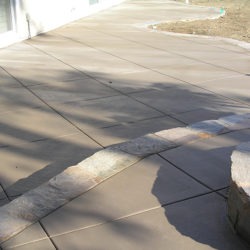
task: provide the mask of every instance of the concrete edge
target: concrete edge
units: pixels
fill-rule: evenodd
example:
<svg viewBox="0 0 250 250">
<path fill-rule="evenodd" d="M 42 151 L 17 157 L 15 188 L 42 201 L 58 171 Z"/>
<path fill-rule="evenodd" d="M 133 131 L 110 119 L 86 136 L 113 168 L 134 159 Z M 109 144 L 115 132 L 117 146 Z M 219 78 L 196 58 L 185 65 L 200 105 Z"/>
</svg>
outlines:
<svg viewBox="0 0 250 250">
<path fill-rule="evenodd" d="M 167 35 L 179 37 L 192 37 L 203 38 L 207 38 L 215 40 L 224 41 L 235 45 L 243 48 L 250 51 L 250 43 L 244 41 L 240 41 L 235 39 L 222 37 L 218 36 L 211 36 L 201 35 L 191 34 L 181 33 L 162 31 L 158 30 L 153 27 L 153 29 L 150 29 L 154 32 L 159 32 Z M 170 23 L 182 21 L 183 22 L 188 22 L 202 20 L 214 20 L 224 16 L 226 13 L 226 11 L 223 11 L 223 13 L 217 14 L 212 17 L 202 18 L 193 18 L 176 20 L 164 21 L 165 20 L 159 21 L 153 21 L 146 23 L 142 25 L 136 25 L 137 27 L 149 29 L 149 26 L 153 26 L 157 25 L 161 23 Z M 195 7 L 206 8 L 211 8 L 219 10 L 219 8 L 213 7 L 195 5 Z"/>
<path fill-rule="evenodd" d="M 225 12 L 221 14 L 217 14 L 211 17 L 195 18 L 180 19 L 174 20 L 168 20 L 154 21 L 152 20 L 147 22 L 134 24 L 135 27 L 141 28 L 148 29 L 149 26 L 153 26 L 157 25 L 161 23 L 167 23 L 184 22 L 189 22 L 203 20 L 214 20 L 219 18 L 225 15 Z M 155 31 L 164 33 L 177 34 L 180 36 L 181 34 L 186 35 L 190 35 L 191 37 L 191 34 L 179 33 L 169 32 L 161 31 L 154 29 L 154 26 L 152 30 Z"/>
<path fill-rule="evenodd" d="M 231 169 L 231 175 L 232 181 L 230 187 L 228 199 L 228 217 L 234 231 L 247 241 L 250 244 L 250 142 L 246 142 L 248 143 L 243 143 L 237 146 L 233 152 L 231 158 L 232 162 Z"/>
<path fill-rule="evenodd" d="M 160 32 L 167 35 L 179 37 L 187 37 L 198 38 L 202 38 L 211 39 L 219 41 L 224 41 L 238 46 L 250 51 L 250 43 L 242 41 L 236 40 L 236 39 L 221 37 L 217 36 L 213 36 L 197 35 L 193 34 L 177 33 L 173 32 L 161 31 L 154 29 L 152 29 L 152 32 Z M 155 25 L 157 24 L 159 23 L 155 23 Z M 200 18 L 199 20 L 201 20 Z"/>
<path fill-rule="evenodd" d="M 153 134 L 149 134 L 132 140 L 111 146 L 98 152 L 74 166 L 69 167 L 65 170 L 48 181 L 34 189 L 27 192 L 4 206 L 0 207 L 0 244 L 12 237 L 50 213 L 59 207 L 65 204 L 74 198 L 88 191 L 105 180 L 127 168 L 149 155 L 168 150 L 189 143 L 238 130 L 250 128 L 250 113 L 242 115 L 235 115 L 223 117 L 216 120 L 209 120 L 195 123 L 186 127 L 181 127 L 160 131 Z"/>
<path fill-rule="evenodd" d="M 206 9 L 213 9 L 213 10 L 218 12 L 219 13 L 215 13 L 213 16 L 207 17 L 191 18 L 187 18 L 172 20 L 165 20 L 157 21 L 151 20 L 147 22 L 134 24 L 135 27 L 148 29 L 148 27 L 152 25 L 153 26 L 161 23 L 165 23 L 182 22 L 188 22 L 202 20 L 214 20 L 219 18 L 225 15 L 226 14 L 225 10 L 221 13 L 219 8 L 215 7 L 204 6 L 198 5 L 187 4 L 179 2 L 177 2 L 174 4 L 185 6 L 189 8 Z M 180 33 L 175 33 L 178 34 L 182 34 Z M 168 33 L 173 33 L 171 32 L 170 32 Z"/>
</svg>

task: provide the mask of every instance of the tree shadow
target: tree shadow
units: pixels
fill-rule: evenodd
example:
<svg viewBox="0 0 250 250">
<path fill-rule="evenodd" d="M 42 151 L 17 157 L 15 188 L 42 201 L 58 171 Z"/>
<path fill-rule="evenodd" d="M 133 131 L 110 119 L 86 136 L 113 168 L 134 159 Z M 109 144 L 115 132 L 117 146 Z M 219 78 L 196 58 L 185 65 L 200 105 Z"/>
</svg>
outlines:
<svg viewBox="0 0 250 250">
<path fill-rule="evenodd" d="M 182 83 L 178 84 L 167 77 L 161 76 L 161 81 L 148 80 L 144 78 L 144 72 L 137 74 L 135 78 L 129 73 L 118 76 L 99 72 L 72 70 L 60 70 L 54 59 L 40 54 L 32 54 L 32 63 L 26 64 L 25 61 L 20 61 L 20 55 L 13 55 L 13 47 L 2 51 L 4 56 L 11 54 L 6 64 L 1 63 L 5 70 L 10 74 L 7 78 L 8 82 L 19 82 L 20 86 L 13 88 L 3 84 L 1 88 L 1 101 L 4 105 L 0 127 L 2 132 L 0 136 L 1 140 L 1 153 L 6 155 L 9 160 L 5 161 L 6 174 L 2 175 L 2 183 L 11 183 L 11 176 L 8 180 L 8 171 L 15 176 L 15 171 L 23 169 L 24 175 L 20 174 L 20 180 L 16 180 L 17 183 L 2 185 L 7 189 L 16 190 L 25 185 L 34 187 L 47 180 L 67 167 L 88 156 L 102 146 L 106 146 L 140 136 L 144 134 L 178 126 L 182 126 L 188 123 L 206 119 L 215 119 L 221 116 L 233 114 L 238 111 L 243 112 L 247 111 L 247 106 L 210 93 L 193 86 Z M 89 148 L 89 144 L 83 145 L 75 140 L 70 141 L 70 137 L 60 137 L 77 133 L 82 133 L 87 136 L 95 149 Z M 47 64 L 39 63 L 41 56 L 56 66 L 46 71 Z M 35 74 L 30 76 L 20 68 L 14 66 L 19 63 Z M 55 146 L 49 152 L 47 147 L 50 143 Z M 35 160 L 39 161 L 37 170 Z M 65 126 L 66 130 L 59 130 Z M 58 144 L 60 144 L 60 150 L 57 149 Z M 18 196 L 21 192 L 13 194 Z M 67 153 L 62 149 L 67 148 Z M 77 155 L 71 156 L 77 151 Z M 48 73 L 52 71 L 55 75 Z M 30 164 L 35 166 L 26 166 Z"/>
<path fill-rule="evenodd" d="M 25 43 L 25 50 L 20 54 L 12 52 L 18 45 L 12 46 L 0 52 L 6 62 L 1 61 L 0 65 L 10 74 L 7 78 L 9 82 L 18 82 L 19 87 L 11 88 L 3 83 L 1 104 L 5 106 L 1 115 L 0 131 L 1 145 L 0 152 L 2 163 L 0 178 L 1 185 L 10 199 L 38 186 L 66 168 L 77 163 L 105 146 L 137 137 L 141 135 L 206 119 L 215 119 L 219 117 L 249 110 L 247 106 L 200 89 L 182 82 L 178 83 L 170 77 L 161 75 L 161 81 L 154 79 L 145 79 L 145 69 L 138 73 L 140 76 L 127 72 L 123 74 L 116 73 L 110 74 L 101 69 L 97 72 L 84 68 L 84 64 L 92 64 L 86 60 L 76 68 L 64 66 L 68 60 L 65 56 L 65 63 L 60 62 L 53 57 L 35 50 Z M 176 220 L 166 213 L 167 218 L 182 233 L 196 239 L 196 235 L 182 227 Z M 135 227 L 136 233 L 130 233 L 127 226 L 125 233 L 129 238 L 138 233 L 138 240 L 145 240 L 145 233 L 142 228 Z M 93 217 L 101 217 L 105 222 L 113 219 L 102 214 L 86 214 Z M 197 237 L 197 241 L 206 241 L 206 239 Z M 118 233 L 117 227 L 114 225 L 113 231 Z M 124 229 L 120 229 L 120 233 L 124 235 Z M 80 54 L 79 61 L 84 59 Z M 21 94 L 20 88 L 26 93 Z M 49 37 L 50 42 L 54 37 Z M 55 38 L 54 43 L 59 43 Z M 105 65 L 106 69 L 111 65 Z M 42 37 L 47 39 L 47 35 Z"/>
<path fill-rule="evenodd" d="M 244 130 L 227 134 L 214 138 L 186 145 L 179 148 L 170 150 L 162 153 L 163 158 L 169 163 L 171 163 L 173 168 L 176 168 L 186 175 L 191 176 L 194 180 L 199 182 L 205 188 L 209 187 L 208 193 L 201 195 L 194 195 L 182 200 L 171 201 L 166 203 L 166 199 L 159 191 L 159 186 L 166 167 L 162 165 L 159 170 L 152 191 L 155 196 L 164 209 L 167 222 L 173 226 L 181 235 L 189 238 L 199 243 L 204 244 L 213 248 L 221 250 L 228 249 L 248 249 L 249 245 L 237 235 L 233 231 L 227 218 L 227 196 L 224 188 L 230 187 L 231 173 L 231 163 L 230 159 L 232 152 L 238 144 L 250 140 L 250 130 Z M 226 147 L 223 144 L 231 145 Z"/>
</svg>

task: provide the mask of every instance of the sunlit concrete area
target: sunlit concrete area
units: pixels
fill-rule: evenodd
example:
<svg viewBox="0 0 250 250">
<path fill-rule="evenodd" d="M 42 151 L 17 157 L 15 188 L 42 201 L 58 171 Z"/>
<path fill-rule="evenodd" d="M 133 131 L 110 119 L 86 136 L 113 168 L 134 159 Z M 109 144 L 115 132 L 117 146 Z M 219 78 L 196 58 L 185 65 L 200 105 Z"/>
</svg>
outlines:
<svg viewBox="0 0 250 250">
<path fill-rule="evenodd" d="M 70 1 L 72 8 L 71 16 L 65 14 L 65 23 L 60 22 L 39 32 L 34 31 L 35 23 L 30 23 L 30 37 L 27 18 L 24 22 L 26 40 L 0 48 L 0 206 L 4 206 L 27 192 L 36 188 L 68 168 L 77 164 L 93 154 L 110 146 L 163 130 L 186 126 L 204 120 L 214 120 L 225 116 L 250 114 L 250 51 L 223 39 L 183 36 L 175 36 L 147 28 L 149 24 L 173 20 L 214 18 L 220 15 L 217 9 L 178 3 L 174 1 L 148 0 L 128 0 L 94 14 L 83 17 L 78 7 L 86 1 Z M 227 218 L 227 198 L 230 181 L 231 154 L 237 145 L 250 140 L 250 129 L 245 128 L 169 149 L 147 156 L 47 215 L 15 236 L 2 243 L 2 249 L 61 249 L 103 249 L 149 250 L 199 249 L 240 250 L 249 249 L 247 243 L 234 233 Z M 0 31 L 6 40 L 11 33 L 12 21 L 0 15 Z M 44 18 L 49 23 L 54 14 L 48 11 Z M 9 8 L 6 1 L 1 1 L 2 7 Z M 48 5 L 52 1 L 42 1 Z M 1 25 L 3 18 L 6 26 Z"/>
</svg>

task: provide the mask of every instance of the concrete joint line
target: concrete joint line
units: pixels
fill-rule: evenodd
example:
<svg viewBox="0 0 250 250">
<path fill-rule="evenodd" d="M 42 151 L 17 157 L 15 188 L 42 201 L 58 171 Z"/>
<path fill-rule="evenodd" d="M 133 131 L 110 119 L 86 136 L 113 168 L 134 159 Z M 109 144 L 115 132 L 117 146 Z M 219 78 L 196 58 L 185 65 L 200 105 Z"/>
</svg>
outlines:
<svg viewBox="0 0 250 250">
<path fill-rule="evenodd" d="M 250 243 L 250 142 L 246 142 L 248 143 L 243 143 L 238 146 L 233 152 L 231 158 L 232 162 L 231 169 L 231 184 L 229 192 L 228 203 L 228 214 L 229 220 L 234 230 L 241 236 Z"/>
<path fill-rule="evenodd" d="M 0 207 L 0 243 L 2 243 L 61 206 L 78 196 L 91 189 L 105 180 L 127 168 L 149 155 L 154 154 L 180 146 L 185 144 L 212 137 L 227 132 L 231 132 L 237 130 L 250 128 L 250 112 L 249 114 L 228 116 L 215 120 L 211 120 L 195 123 L 186 127 L 179 127 L 162 131 L 152 134 L 148 134 L 133 140 L 111 146 L 98 152 L 74 166 L 69 167 L 64 171 L 38 187 L 25 193 L 11 202 L 4 206 Z"/>
</svg>

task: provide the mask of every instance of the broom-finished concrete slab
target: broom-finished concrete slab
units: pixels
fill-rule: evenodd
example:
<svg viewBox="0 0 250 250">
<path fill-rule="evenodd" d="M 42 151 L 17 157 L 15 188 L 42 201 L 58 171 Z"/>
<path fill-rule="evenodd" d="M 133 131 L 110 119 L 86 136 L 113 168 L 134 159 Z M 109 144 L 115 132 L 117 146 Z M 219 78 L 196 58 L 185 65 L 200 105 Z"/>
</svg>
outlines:
<svg viewBox="0 0 250 250">
<path fill-rule="evenodd" d="M 24 229 L 79 195 L 92 189 L 100 183 L 127 168 L 133 165 L 145 157 L 149 155 L 160 153 L 163 151 L 172 152 L 171 149 L 175 148 L 182 145 L 213 137 L 224 133 L 228 133 L 237 130 L 245 130 L 250 127 L 250 114 L 244 115 L 237 115 L 225 117 L 215 120 L 199 122 L 184 128 L 177 128 L 163 131 L 153 134 L 149 134 L 130 141 L 114 145 L 98 152 L 74 166 L 69 167 L 64 171 L 38 187 L 25 193 L 8 204 L 0 208 L 1 220 L 1 226 L 0 236 L 1 242 L 4 242 Z M 184 173 L 188 173 L 196 181 L 212 191 L 225 188 L 226 182 L 223 187 L 210 185 L 199 176 L 195 176 L 195 173 L 182 169 Z M 214 170 L 219 167 L 213 164 L 214 169 L 206 167 L 206 170 L 216 173 L 216 177 L 220 175 Z M 215 178 L 211 178 L 209 172 L 206 172 L 205 178 L 209 178 L 216 182 Z M 181 169 L 176 163 L 173 163 L 176 168 Z M 163 158 L 169 157 L 163 152 Z M 189 164 L 188 166 L 196 166 L 201 167 L 198 165 Z M 179 156 L 174 158 L 181 159 Z M 191 196 L 197 196 L 196 193 Z M 226 156 L 225 152 L 222 156 Z M 223 173 L 223 177 L 227 174 Z M 172 163 L 169 159 L 167 160 Z"/>
<path fill-rule="evenodd" d="M 57 103 L 61 103 L 77 101 L 82 100 L 88 100 L 102 98 L 112 96 L 119 95 L 120 93 L 108 87 L 101 84 L 95 80 L 88 78 L 83 79 L 75 80 L 64 82 L 59 82 L 55 84 L 48 86 L 44 86 L 38 85 L 30 87 L 31 90 L 48 104 Z"/>
<path fill-rule="evenodd" d="M 174 127 L 183 126 L 184 124 L 166 115 L 157 117 L 153 117 L 148 119 L 132 122 L 125 123 L 108 127 L 96 129 L 91 128 L 90 130 L 87 130 L 87 133 L 93 138 L 99 142 L 105 147 L 114 144 L 122 142 L 142 136 L 149 133 L 156 132 L 160 130 Z"/>
<path fill-rule="evenodd" d="M 43 106 L 43 103 L 35 96 L 27 90 L 23 88 L 4 87 L 0 87 L 0 114 L 3 114 L 20 109 L 22 107 L 34 107 L 34 108 Z"/>
<path fill-rule="evenodd" d="M 23 106 L 20 110 L 18 109 L 5 113 L 1 114 L 1 120 L 0 129 L 2 132 L 0 135 L 1 143 L 0 141 L 0 146 L 6 146 L 17 145 L 21 143 L 34 141 L 56 137 L 66 135 L 73 134 L 78 132 L 78 130 L 59 115 L 52 110 L 46 105 L 42 104 L 41 107 L 34 108 L 27 106 L 28 107 Z"/>
<path fill-rule="evenodd" d="M 4 195 L 3 190 L 1 186 L 0 187 L 0 199 L 1 201 L 6 199 L 7 198 L 5 194 Z"/>
<path fill-rule="evenodd" d="M 145 69 L 144 71 L 131 72 L 123 74 L 112 74 L 106 75 L 101 74 L 98 76 L 96 78 L 103 83 L 123 93 L 127 94 L 145 91 L 152 90 L 162 90 L 171 87 L 176 86 L 176 84 L 181 85 L 186 83 L 179 80 L 158 73 L 150 70 Z M 133 84 L 130 82 L 133 81 Z"/>
<path fill-rule="evenodd" d="M 35 96 L 45 105 L 44 114 L 39 121 L 40 112 L 29 112 L 26 103 L 33 103 L 32 99 L 16 98 L 19 102 L 7 116 L 1 115 L 2 132 L 1 137 L 2 146 L 0 150 L 8 156 L 10 151 L 13 159 L 22 159 L 20 145 L 25 145 L 39 150 L 37 140 L 46 140 L 76 134 L 84 134 L 86 142 L 90 147 L 81 144 L 76 138 L 71 137 L 72 150 L 76 148 L 77 160 L 85 158 L 85 150 L 105 146 L 128 139 L 133 139 L 144 134 L 185 125 L 204 120 L 218 118 L 227 115 L 249 113 L 249 105 L 241 100 L 247 100 L 247 91 L 229 95 L 226 85 L 217 91 L 206 86 L 198 86 L 202 82 L 215 81 L 218 87 L 222 80 L 235 76 L 246 76 L 248 51 L 224 41 L 204 38 L 176 37 L 146 29 L 147 25 L 161 21 L 176 20 L 192 18 L 218 17 L 219 11 L 212 8 L 204 8 L 188 6 L 171 1 L 129 1 L 121 5 L 98 14 L 72 23 L 54 31 L 45 34 L 23 43 L 16 44 L 0 51 L 1 86 L 24 88 Z M 160 156 L 155 156 L 158 160 L 146 165 L 157 168 L 157 163 L 166 162 L 167 170 L 162 172 L 163 182 L 160 181 L 155 193 L 161 193 L 163 198 L 173 198 L 173 204 L 182 204 L 174 198 L 186 197 L 178 182 L 170 185 L 171 176 L 177 176 L 187 184 L 186 198 L 193 202 L 192 194 L 195 185 L 216 194 L 212 200 L 219 207 L 219 199 L 215 198 L 218 193 L 223 202 L 225 186 L 221 189 L 212 189 L 188 173 L 170 163 Z M 207 233 L 197 238 L 191 231 L 181 230 L 182 226 L 174 228 L 174 234 L 181 232 L 189 237 L 190 247 L 205 248 L 228 246 L 222 239 L 228 239 L 236 249 L 244 249 L 239 239 L 230 234 L 225 236 L 226 229 L 224 219 L 220 225 L 214 221 L 208 224 L 222 233 L 220 238 L 206 237 Z M 28 238 L 27 229 L 3 244 L 3 248 L 30 249 L 38 248 L 45 240 L 48 248 L 53 247 L 63 249 L 59 242 L 55 243 L 52 236 L 46 234 L 49 238 L 43 238 L 42 234 Z M 58 164 L 57 159 L 52 157 L 49 166 L 47 160 L 41 160 L 38 154 L 24 155 L 23 180 L 10 185 L 13 186 L 26 180 L 28 185 L 29 173 L 35 173 L 52 173 L 56 169 L 64 169 L 65 165 L 59 166 L 53 170 L 49 167 Z M 182 98 L 196 99 L 197 95 L 204 97 L 204 92 L 209 93 L 209 98 L 203 98 L 194 105 L 195 101 L 174 99 L 170 102 L 158 101 L 162 105 L 155 106 L 157 95 L 145 102 L 134 96 L 133 92 L 139 95 L 146 91 L 157 90 L 166 94 L 165 99 L 172 97 L 167 91 L 170 87 L 180 91 Z M 211 133 L 197 133 L 191 128 L 174 130 L 176 142 L 187 143 L 187 139 L 212 136 Z M 47 198 L 48 194 L 53 194 L 58 198 L 57 188 L 65 182 L 59 179 L 59 186 L 53 181 L 54 189 L 48 189 L 43 197 L 37 190 L 41 200 L 33 206 L 42 208 L 42 197 Z M 75 81 L 79 84 L 78 93 L 66 93 L 62 88 Z M 152 183 L 155 172 L 148 171 L 145 187 L 146 193 Z M 157 239 L 167 236 L 156 229 L 151 242 L 162 242 Z M 145 200 L 149 206 L 157 203 L 153 196 L 144 194 Z M 75 167 L 61 177 L 79 177 Z M 182 236 L 175 242 L 177 250 L 188 241 Z M 77 243 L 67 241 L 71 248 L 77 248 L 85 238 L 81 238 Z M 171 102 L 175 102 L 175 106 L 185 105 L 185 112 L 177 112 Z M 135 245 L 129 241 L 127 245 L 134 249 L 141 249 L 142 241 Z M 139 150 L 146 138 L 137 140 L 135 150 Z M 227 176 L 225 164 L 222 168 L 226 178 L 220 172 L 220 179 L 226 182 Z M 168 180 L 168 197 L 163 197 L 165 184 L 164 180 Z M 99 91 L 92 84 L 96 79 L 104 91 Z M 163 131 L 162 135 L 168 142 L 171 136 L 169 132 Z M 154 120 L 150 128 L 149 122 L 143 134 L 145 120 Z M 93 94 L 94 100 L 86 100 L 86 93 Z M 137 231 L 127 226 L 124 234 Z M 157 140 L 150 140 L 154 143 L 152 148 L 165 149 L 157 146 Z M 73 188 L 75 193 L 77 186 L 69 183 L 64 185 Z M 163 215 L 167 224 L 163 224 L 163 228 L 170 228 L 165 215 Z M 236 59 L 224 63 L 222 57 Z M 231 88 L 238 86 L 238 80 L 230 84 Z M 197 195 L 204 198 L 208 195 L 206 191 Z M 168 104 L 173 112 L 165 114 Z M 127 150 L 128 143 L 121 145 L 121 149 Z M 111 130 L 114 125 L 122 128 L 123 132 L 119 129 Z M 194 84 L 199 88 L 193 96 Z M 125 133 L 127 124 L 133 126 Z M 242 121 L 237 129 L 244 129 Z M 55 142 L 51 154 L 57 150 Z M 143 193 L 143 189 L 138 184 L 137 189 Z M 95 165 L 96 170 L 101 170 L 100 165 Z M 154 222 L 154 218 L 149 216 L 148 220 Z M 50 208 L 55 207 L 56 203 L 52 202 Z M 124 150 L 120 157 L 124 160 Z M 30 201 L 27 197 L 22 202 Z M 81 147 L 84 151 L 81 158 Z M 119 95 L 113 96 L 117 90 Z M 177 134 L 185 136 L 181 139 Z M 3 105 L 11 102 L 6 100 Z M 42 213 L 49 210 L 41 209 Z M 62 157 L 63 151 L 57 157 Z M 69 154 L 75 154 L 70 149 Z M 62 234 L 68 236 L 68 231 Z M 8 182 L 7 176 L 3 181 Z M 108 183 L 110 179 L 100 185 Z M 28 166 L 30 161 L 34 164 Z M 111 93 L 112 97 L 105 94 Z M 132 129 L 137 124 L 138 128 Z M 195 232 L 200 232 L 196 227 Z M 187 132 L 192 133 L 188 137 Z M 3 187 L 9 189 L 8 185 Z"/>
<path fill-rule="evenodd" d="M 208 119 L 217 119 L 221 117 L 223 115 L 231 115 L 236 113 L 239 114 L 243 114 L 247 112 L 249 107 L 244 104 L 235 102 L 228 101 L 230 102 L 225 102 L 220 104 L 220 102 L 218 103 L 211 104 L 211 107 L 203 105 L 205 106 L 200 105 L 201 107 L 196 109 L 185 112 L 184 113 L 172 114 L 172 117 L 177 119 L 187 124 L 195 123 L 200 121 L 205 117 Z"/>
<path fill-rule="evenodd" d="M 238 240 L 237 236 L 231 232 L 226 220 L 226 205 L 223 198 L 215 194 L 210 194 L 200 197 L 167 206 L 163 208 L 157 208 L 127 217 L 108 223 L 103 224 L 83 230 L 78 230 L 65 235 L 59 235 L 53 238 L 56 245 L 61 249 L 73 248 L 78 249 L 84 248 L 85 249 L 108 249 L 112 248 L 119 249 L 143 249 L 152 249 L 156 247 L 161 250 L 168 249 L 230 249 L 230 250 L 239 249 L 246 250 L 247 248 L 243 243 Z"/>
<path fill-rule="evenodd" d="M 15 87 L 19 88 L 21 87 L 19 82 L 12 78 L 4 69 L 0 68 L 0 75 L 1 79 L 0 86 L 2 87 L 6 87 L 11 88 L 9 87 L 15 88 Z"/>
<path fill-rule="evenodd" d="M 203 87 L 219 94 L 223 94 L 223 95 L 243 102 L 248 103 L 250 102 L 249 85 L 250 77 L 245 75 L 235 75 L 224 79 L 220 79 L 204 82 L 199 83 L 199 86 L 203 86 Z M 236 85 L 239 87 L 236 87 L 235 82 L 239 83 Z"/>
<path fill-rule="evenodd" d="M 148 119 L 165 115 L 159 111 L 154 109 L 153 107 L 149 107 L 137 101 L 132 99 L 127 96 L 121 95 L 117 95 L 115 96 L 86 101 L 79 101 L 60 104 L 54 103 L 52 104 L 54 108 L 60 112 L 65 117 L 82 129 L 101 128 L 116 125 L 127 122 L 133 122 L 145 119 Z"/>
<path fill-rule="evenodd" d="M 190 174 L 194 177 L 198 179 L 211 188 L 215 189 L 219 189 L 228 186 L 229 184 L 231 174 L 230 173 L 230 158 L 232 151 L 240 142 L 248 140 L 250 135 L 250 130 L 239 132 L 222 136 L 218 139 L 214 138 L 196 143 L 193 147 L 188 145 L 174 150 L 168 151 L 161 153 L 162 156 L 173 164 L 177 166 L 182 170 Z"/>
<path fill-rule="evenodd" d="M 24 232 L 9 240 L 8 244 L 2 246 L 4 250 L 5 249 L 13 248 L 16 249 L 24 249 L 28 250 L 35 249 L 43 250 L 46 249 L 50 250 L 54 250 L 56 249 L 39 223 L 35 223 L 28 228 Z M 26 242 L 30 242 L 27 245 Z"/>
<path fill-rule="evenodd" d="M 2 149 L 0 152 L 0 156 L 2 164 L 2 172 L 0 178 L 0 182 L 9 196 L 17 196 L 47 181 L 54 176 L 61 172 L 66 168 L 79 162 L 83 157 L 85 158 L 91 155 L 95 152 L 101 149 L 101 147 L 90 139 L 85 135 L 81 133 L 75 133 L 75 134 L 33 142 L 24 143 L 6 148 Z"/>
<path fill-rule="evenodd" d="M 89 192 L 73 201 L 45 218 L 41 221 L 50 235 L 57 235 L 75 230 L 100 224 L 133 214 L 169 203 L 184 199 L 188 197 L 208 193 L 210 190 L 196 182 L 175 168 L 157 155 L 153 155 L 141 161 L 115 177 L 108 180 L 101 185 L 95 188 L 93 192 Z M 60 218 L 67 217 L 67 226 L 62 226 L 64 222 Z M 152 191 L 152 187 L 160 198 L 160 203 Z M 130 180 L 130 184 L 128 186 L 128 180 Z M 116 189 L 112 189 L 115 185 Z M 81 219 L 78 218 L 81 214 Z M 102 204 L 100 207 L 98 204 Z"/>
</svg>

